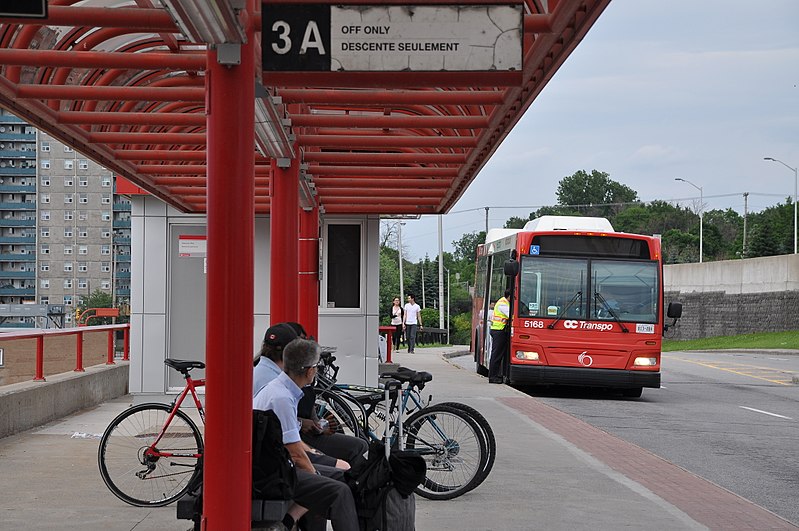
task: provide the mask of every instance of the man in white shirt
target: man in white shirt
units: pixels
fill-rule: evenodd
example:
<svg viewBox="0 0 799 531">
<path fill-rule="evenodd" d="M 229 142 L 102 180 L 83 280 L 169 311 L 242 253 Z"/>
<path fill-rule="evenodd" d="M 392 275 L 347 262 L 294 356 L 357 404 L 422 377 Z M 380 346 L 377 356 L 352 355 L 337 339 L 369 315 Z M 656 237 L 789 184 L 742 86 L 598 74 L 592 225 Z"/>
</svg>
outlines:
<svg viewBox="0 0 799 531">
<path fill-rule="evenodd" d="M 404 307 L 403 326 L 408 344 L 408 352 L 413 354 L 415 349 L 417 328 L 418 329 L 422 327 L 421 308 L 415 301 L 415 297 L 411 293 L 407 297 L 407 302 Z"/>
</svg>

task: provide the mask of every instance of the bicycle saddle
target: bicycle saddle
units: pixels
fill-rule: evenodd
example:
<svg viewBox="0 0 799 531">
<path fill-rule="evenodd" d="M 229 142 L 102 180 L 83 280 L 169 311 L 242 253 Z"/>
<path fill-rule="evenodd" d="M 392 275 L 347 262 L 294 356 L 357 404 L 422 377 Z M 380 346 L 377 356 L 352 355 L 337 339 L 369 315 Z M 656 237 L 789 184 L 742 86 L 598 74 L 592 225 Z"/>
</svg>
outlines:
<svg viewBox="0 0 799 531">
<path fill-rule="evenodd" d="M 176 370 L 181 371 L 179 372 L 187 371 L 194 368 L 201 369 L 205 368 L 205 363 L 199 361 L 170 359 L 165 359 L 164 362 L 167 366 L 171 367 Z"/>
<path fill-rule="evenodd" d="M 403 367 L 399 367 L 396 371 L 385 375 L 387 377 L 395 379 L 402 382 L 409 382 L 415 385 L 419 385 L 428 382 L 432 381 L 433 377 L 431 373 L 424 371 L 415 371 L 411 369 Z"/>
</svg>

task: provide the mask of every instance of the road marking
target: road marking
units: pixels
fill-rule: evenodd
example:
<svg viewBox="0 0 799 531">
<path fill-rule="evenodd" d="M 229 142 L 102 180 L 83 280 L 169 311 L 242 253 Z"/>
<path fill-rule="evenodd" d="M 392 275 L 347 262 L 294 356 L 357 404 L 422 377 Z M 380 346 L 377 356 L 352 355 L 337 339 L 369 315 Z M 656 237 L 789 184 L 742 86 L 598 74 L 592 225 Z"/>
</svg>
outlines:
<svg viewBox="0 0 799 531">
<path fill-rule="evenodd" d="M 793 420 L 792 418 L 774 413 L 769 412 L 757 409 L 744 406 L 739 406 L 740 408 L 772 416 L 780 418 L 789 420 Z"/>
<path fill-rule="evenodd" d="M 729 362 L 704 362 L 678 357 L 674 357 L 673 359 L 682 361 L 710 368 L 728 372 L 777 384 L 789 386 L 793 384 L 794 375 L 783 370 Z M 749 372 L 745 372 L 746 368 L 750 371 L 759 371 L 766 372 L 771 378 L 756 375 Z M 732 368 L 720 366 L 725 363 L 736 367 L 740 370 L 735 370 Z M 781 379 L 773 379 L 778 377 Z"/>
</svg>

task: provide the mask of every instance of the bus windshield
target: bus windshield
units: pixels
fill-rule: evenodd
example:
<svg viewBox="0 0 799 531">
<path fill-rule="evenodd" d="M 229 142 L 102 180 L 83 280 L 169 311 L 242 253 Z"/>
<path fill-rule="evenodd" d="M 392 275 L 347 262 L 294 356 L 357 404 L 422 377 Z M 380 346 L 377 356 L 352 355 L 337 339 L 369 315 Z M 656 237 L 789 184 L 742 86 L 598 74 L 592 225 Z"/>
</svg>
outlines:
<svg viewBox="0 0 799 531">
<path fill-rule="evenodd" d="M 593 259 L 550 258 L 538 256 L 522 256 L 518 295 L 518 317 L 527 317 L 602 320 L 617 320 L 626 322 L 657 323 L 658 315 L 658 261 Z"/>
</svg>

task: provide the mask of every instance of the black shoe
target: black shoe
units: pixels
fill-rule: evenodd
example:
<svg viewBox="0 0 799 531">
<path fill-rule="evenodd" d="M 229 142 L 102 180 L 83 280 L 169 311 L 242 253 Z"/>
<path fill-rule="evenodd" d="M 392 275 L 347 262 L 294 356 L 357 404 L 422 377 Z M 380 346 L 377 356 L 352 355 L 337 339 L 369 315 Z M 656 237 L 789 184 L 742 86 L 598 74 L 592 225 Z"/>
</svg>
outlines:
<svg viewBox="0 0 799 531">
<path fill-rule="evenodd" d="M 489 383 L 492 384 L 503 384 L 503 378 L 501 377 L 492 377 L 490 378 L 489 379 Z"/>
</svg>

